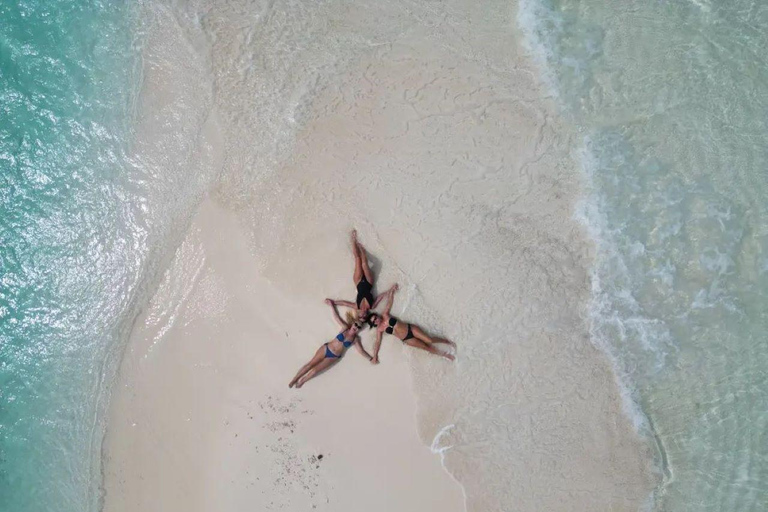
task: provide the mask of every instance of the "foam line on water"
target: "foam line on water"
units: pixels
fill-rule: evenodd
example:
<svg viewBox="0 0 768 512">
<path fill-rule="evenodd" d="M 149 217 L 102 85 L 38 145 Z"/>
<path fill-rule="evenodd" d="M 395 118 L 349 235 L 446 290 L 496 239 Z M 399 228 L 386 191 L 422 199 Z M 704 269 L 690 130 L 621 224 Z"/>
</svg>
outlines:
<svg viewBox="0 0 768 512">
<path fill-rule="evenodd" d="M 557 65 L 558 57 L 555 52 L 557 37 L 563 30 L 564 18 L 555 12 L 548 0 L 520 0 L 518 4 L 517 22 L 524 36 L 523 41 L 533 60 L 538 66 L 548 88 L 559 98 L 559 83 L 553 67 Z M 594 326 L 600 311 L 605 309 L 598 304 L 598 297 L 602 295 L 599 277 L 594 266 L 591 273 L 592 285 L 592 298 L 589 308 L 591 328 L 590 338 L 610 359 L 620 392 L 624 412 L 639 433 L 649 431 L 647 418 L 638 403 L 636 392 L 631 384 L 631 377 L 624 372 L 623 368 L 609 344 L 595 332 Z M 610 249 L 610 241 L 606 239 L 607 232 L 594 186 L 592 182 L 592 168 L 597 165 L 588 149 L 589 140 L 585 139 L 582 148 L 576 152 L 576 158 L 587 184 L 587 190 L 574 211 L 574 219 L 584 226 L 598 250 L 598 260 L 605 251 L 617 253 Z"/>
<path fill-rule="evenodd" d="M 442 428 L 438 432 L 433 439 L 431 444 L 430 449 L 433 453 L 440 455 L 441 463 L 445 462 L 444 461 L 444 453 L 454 447 L 453 445 L 445 446 L 440 446 L 440 442 L 442 437 L 450 432 L 454 427 L 455 429 L 455 424 L 449 424 Z"/>
<path fill-rule="evenodd" d="M 434 437 L 430 446 L 430 451 L 434 454 L 439 455 L 441 464 L 442 467 L 451 478 L 461 489 L 464 500 L 464 509 L 467 510 L 467 493 L 465 487 L 445 465 L 445 455 L 447 451 L 452 449 L 455 445 L 440 446 L 441 439 L 445 436 L 449 434 L 450 431 L 456 428 L 456 424 L 448 424 L 441 428 Z"/>
</svg>

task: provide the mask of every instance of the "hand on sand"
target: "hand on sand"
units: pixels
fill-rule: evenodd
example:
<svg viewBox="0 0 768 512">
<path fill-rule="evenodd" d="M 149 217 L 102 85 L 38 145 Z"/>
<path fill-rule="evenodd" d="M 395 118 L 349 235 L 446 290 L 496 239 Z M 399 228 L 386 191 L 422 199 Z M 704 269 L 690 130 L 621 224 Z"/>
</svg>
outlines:
<svg viewBox="0 0 768 512">
<path fill-rule="evenodd" d="M 356 229 L 353 229 L 351 232 L 350 237 L 351 235 L 351 241 L 356 244 L 357 242 L 357 233 Z"/>
<path fill-rule="evenodd" d="M 399 283 L 395 283 L 392 288 L 393 292 L 397 292 L 399 289 Z"/>
<path fill-rule="evenodd" d="M 328 298 L 326 298 L 324 302 L 329 305 L 334 305 L 334 303 L 332 299 Z"/>
<path fill-rule="evenodd" d="M 371 364 L 377 365 L 375 364 L 379 364 L 379 360 L 378 357 L 374 357 L 370 360 Z"/>
</svg>

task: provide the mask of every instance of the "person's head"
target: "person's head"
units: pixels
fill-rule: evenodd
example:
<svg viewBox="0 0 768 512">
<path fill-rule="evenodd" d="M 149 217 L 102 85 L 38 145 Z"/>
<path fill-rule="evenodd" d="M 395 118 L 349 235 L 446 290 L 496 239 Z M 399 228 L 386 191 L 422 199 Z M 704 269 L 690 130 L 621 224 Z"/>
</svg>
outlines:
<svg viewBox="0 0 768 512">
<path fill-rule="evenodd" d="M 359 317 L 359 315 L 355 312 L 350 310 L 346 312 L 345 316 L 346 324 L 351 325 L 358 321 Z"/>
<path fill-rule="evenodd" d="M 356 334 L 363 329 L 364 325 L 362 321 L 357 321 L 350 325 L 350 332 L 353 336 L 354 335 Z"/>
<path fill-rule="evenodd" d="M 372 314 L 369 314 L 366 320 L 367 324 L 372 328 L 373 328 L 377 327 L 380 323 L 381 322 L 381 318 L 378 314 L 374 313 L 370 313 Z"/>
</svg>

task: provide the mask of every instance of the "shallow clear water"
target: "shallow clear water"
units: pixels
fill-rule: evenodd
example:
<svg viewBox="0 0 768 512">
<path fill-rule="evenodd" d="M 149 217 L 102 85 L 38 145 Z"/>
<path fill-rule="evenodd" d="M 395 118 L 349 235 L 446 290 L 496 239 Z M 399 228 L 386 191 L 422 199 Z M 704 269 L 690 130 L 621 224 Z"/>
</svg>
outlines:
<svg viewBox="0 0 768 512">
<path fill-rule="evenodd" d="M 0 509 L 17 512 L 51 510 L 91 511 L 98 500 L 98 464 L 100 433 L 101 382 L 111 358 L 109 340 L 119 335 L 123 315 L 139 270 L 139 255 L 143 250 L 142 229 L 133 212 L 135 193 L 125 181 L 125 142 L 128 130 L 135 65 L 129 11 L 121 2 L 56 2 L 27 0 L 19 3 L 7 2 L 0 4 L 0 269 Z"/>
<path fill-rule="evenodd" d="M 523 0 L 517 18 L 534 56 L 538 59 L 566 117 L 582 134 L 574 152 L 588 178 L 587 196 L 579 213 L 597 243 L 597 258 L 593 274 L 591 324 L 593 340 L 608 350 L 627 389 L 628 413 L 656 442 L 664 480 L 655 498 L 657 510 L 684 511 L 763 510 L 768 502 L 768 403 L 766 384 L 768 361 L 768 209 L 764 200 L 768 194 L 768 52 L 768 4 L 746 0 L 726 3 L 676 0 L 661 2 L 570 0 Z"/>
<path fill-rule="evenodd" d="M 27 0 L 0 4 L 0 310 L 0 510 L 18 512 L 51 510 L 80 512 L 96 510 L 100 507 L 101 452 L 109 390 L 132 322 L 154 288 L 163 264 L 178 244 L 188 219 L 216 169 L 208 144 L 210 108 L 209 82 L 200 78 L 201 59 L 171 28 L 161 35 L 173 54 L 158 49 L 156 28 L 158 13 L 144 11 L 144 4 L 101 0 L 54 1 Z"/>
</svg>

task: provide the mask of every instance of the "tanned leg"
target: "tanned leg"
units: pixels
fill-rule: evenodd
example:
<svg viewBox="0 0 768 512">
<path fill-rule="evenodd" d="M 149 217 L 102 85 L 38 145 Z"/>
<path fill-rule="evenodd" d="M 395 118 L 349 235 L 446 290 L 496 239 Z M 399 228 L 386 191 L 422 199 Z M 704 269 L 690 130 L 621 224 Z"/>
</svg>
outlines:
<svg viewBox="0 0 768 512">
<path fill-rule="evenodd" d="M 325 355 L 325 345 L 322 345 L 318 350 L 313 357 L 308 363 L 301 367 L 295 376 L 289 384 L 289 388 L 293 387 L 301 377 L 306 373 L 313 367 L 318 364 L 324 359 Z"/>
<path fill-rule="evenodd" d="M 353 230 L 350 235 L 353 254 L 355 259 L 355 268 L 353 276 L 354 284 L 357 285 L 361 279 L 364 274 L 363 265 L 363 260 L 361 254 L 362 251 L 357 240 L 357 234 L 356 230 Z"/>
<path fill-rule="evenodd" d="M 419 327 L 415 325 L 411 324 L 413 334 L 419 339 L 429 344 L 440 343 L 449 345 L 456 349 L 456 344 L 451 341 L 446 339 L 428 335 Z"/>
<path fill-rule="evenodd" d="M 424 350 L 436 355 L 444 357 L 452 361 L 456 358 L 453 355 L 444 353 L 437 349 L 433 346 L 417 338 L 410 338 L 404 342 L 410 346 Z"/>
<path fill-rule="evenodd" d="M 340 358 L 326 358 L 318 364 L 312 368 L 300 378 L 296 384 L 296 388 L 300 388 L 309 380 L 321 373 L 328 368 L 338 362 Z"/>
</svg>

